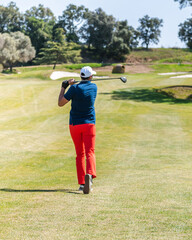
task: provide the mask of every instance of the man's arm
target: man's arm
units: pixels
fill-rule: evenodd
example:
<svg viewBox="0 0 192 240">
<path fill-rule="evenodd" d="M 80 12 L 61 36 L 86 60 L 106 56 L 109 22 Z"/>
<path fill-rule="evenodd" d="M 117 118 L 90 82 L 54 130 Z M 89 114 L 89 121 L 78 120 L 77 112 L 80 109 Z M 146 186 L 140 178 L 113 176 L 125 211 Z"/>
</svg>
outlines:
<svg viewBox="0 0 192 240">
<path fill-rule="evenodd" d="M 61 107 L 65 105 L 65 104 L 69 102 L 65 97 L 64 99 L 65 88 L 62 87 L 59 95 L 58 102 L 58 106 Z"/>
<path fill-rule="evenodd" d="M 68 86 L 71 85 L 75 84 L 74 82 L 75 80 L 73 79 L 69 79 L 71 80 L 66 81 L 68 80 L 62 82 L 62 86 L 60 92 L 58 100 L 58 106 L 61 107 L 65 105 L 65 104 L 69 102 L 64 96 L 65 91 Z"/>
</svg>

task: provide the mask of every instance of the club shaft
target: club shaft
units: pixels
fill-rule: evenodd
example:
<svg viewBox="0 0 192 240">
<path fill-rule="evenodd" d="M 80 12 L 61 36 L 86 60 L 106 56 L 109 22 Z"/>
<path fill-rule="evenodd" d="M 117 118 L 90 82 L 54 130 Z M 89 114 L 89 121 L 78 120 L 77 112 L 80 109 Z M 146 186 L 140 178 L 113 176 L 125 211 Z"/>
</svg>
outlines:
<svg viewBox="0 0 192 240">
<path fill-rule="evenodd" d="M 121 79 L 119 78 L 101 78 L 97 79 L 89 80 L 92 82 L 93 81 L 97 81 L 108 80 Z M 81 80 L 77 81 L 74 81 L 78 83 L 79 82 L 81 82 Z M 84 81 L 86 81 L 85 79 Z M 88 80 L 87 79 L 87 81 L 88 81 Z"/>
</svg>

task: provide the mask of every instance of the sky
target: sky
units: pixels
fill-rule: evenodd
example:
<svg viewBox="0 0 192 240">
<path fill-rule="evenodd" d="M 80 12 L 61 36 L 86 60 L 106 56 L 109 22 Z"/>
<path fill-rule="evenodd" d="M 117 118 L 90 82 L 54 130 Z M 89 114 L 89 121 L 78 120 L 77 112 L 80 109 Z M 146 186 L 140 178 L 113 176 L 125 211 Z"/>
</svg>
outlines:
<svg viewBox="0 0 192 240">
<path fill-rule="evenodd" d="M 69 4 L 74 4 L 78 6 L 83 5 L 92 11 L 100 7 L 109 15 L 113 15 L 117 20 L 127 20 L 129 25 L 134 27 L 135 29 L 140 25 L 138 20 L 146 15 L 149 15 L 149 17 L 157 17 L 163 20 L 163 26 L 161 29 L 161 36 L 158 45 L 151 45 L 148 47 L 166 47 L 164 48 L 173 47 L 186 47 L 185 43 L 181 42 L 179 38 L 178 39 L 179 24 L 185 22 L 188 18 L 192 18 L 192 7 L 187 7 L 181 10 L 180 10 L 178 2 L 174 2 L 174 0 L 80 0 L 34 0 L 12 0 L 23 13 L 29 9 L 33 6 L 37 7 L 40 3 L 46 7 L 50 8 L 56 17 L 61 16 L 63 12 Z M 10 1 L 8 0 L 1 0 L 0 5 L 7 6 Z"/>
</svg>

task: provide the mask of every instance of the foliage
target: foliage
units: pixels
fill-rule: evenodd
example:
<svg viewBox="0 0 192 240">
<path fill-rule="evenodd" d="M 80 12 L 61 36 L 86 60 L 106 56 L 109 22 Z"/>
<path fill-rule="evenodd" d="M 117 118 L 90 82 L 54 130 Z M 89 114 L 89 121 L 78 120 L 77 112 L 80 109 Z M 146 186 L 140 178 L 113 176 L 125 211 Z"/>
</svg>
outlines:
<svg viewBox="0 0 192 240">
<path fill-rule="evenodd" d="M 137 48 L 137 47 L 139 43 L 138 38 L 140 33 L 131 26 L 129 26 L 127 20 L 123 20 L 125 21 L 118 21 L 117 24 L 117 30 L 116 28 L 115 36 L 119 37 L 123 39 L 125 44 L 132 50 L 133 48 Z"/>
<path fill-rule="evenodd" d="M 39 64 L 54 64 L 53 69 L 55 69 L 56 65 L 59 63 L 65 63 L 69 62 L 76 63 L 80 62 L 81 59 L 80 54 L 80 46 L 74 43 L 65 43 L 64 41 L 61 43 L 52 41 L 48 41 L 45 46 L 46 47 L 42 48 L 38 56 L 34 62 L 34 63 Z"/>
<path fill-rule="evenodd" d="M 183 8 L 189 5 L 190 6 L 192 6 L 192 0 L 174 0 L 175 2 L 179 2 L 180 6 L 180 8 Z"/>
<path fill-rule="evenodd" d="M 187 46 L 191 49 L 192 49 L 192 18 L 189 19 L 185 21 L 186 22 L 180 24 L 179 27 L 180 28 L 179 31 L 179 37 L 181 40 L 181 41 L 185 42 Z"/>
<path fill-rule="evenodd" d="M 49 23 L 51 22 L 55 22 L 56 20 L 56 18 L 53 13 L 50 9 L 45 7 L 41 4 L 39 4 L 38 7 L 32 6 L 34 7 L 32 7 L 28 10 L 25 12 L 25 17 L 28 18 L 33 17 L 37 19 L 42 20 Z"/>
<path fill-rule="evenodd" d="M 51 41 L 52 40 L 53 28 L 55 24 L 56 19 L 54 15 L 50 9 L 48 8 L 44 8 L 41 4 L 37 7 L 33 7 L 29 10 L 26 11 L 25 16 L 25 28 L 24 30 L 25 34 L 29 36 L 31 40 L 32 44 L 35 48 L 36 50 L 36 54 L 38 54 L 40 50 L 44 45 L 47 41 Z"/>
<path fill-rule="evenodd" d="M 23 13 L 22 15 L 19 11 L 19 9 L 14 2 L 10 2 L 7 7 L 0 5 L 0 32 L 3 33 L 7 32 L 20 31 L 22 30 L 22 26 L 24 22 L 24 20 Z"/>
<path fill-rule="evenodd" d="M 31 42 L 29 37 L 25 36 L 23 33 L 19 32 L 9 33 L 11 34 L 6 33 L 0 34 L 0 63 L 2 64 L 4 68 L 9 67 L 11 72 L 13 66 L 16 62 L 25 63 L 31 60 L 35 57 L 35 49 L 31 46 Z"/>
<path fill-rule="evenodd" d="M 181 40 L 181 41 L 185 42 L 187 46 L 191 49 L 192 49 L 192 19 L 187 19 L 185 22 L 180 24 L 179 27 L 179 34 L 178 32 L 179 37 Z M 179 2 L 180 6 L 181 9 L 187 6 L 192 6 L 192 0 L 175 0 L 173 1 Z"/>
<path fill-rule="evenodd" d="M 159 28 L 163 26 L 163 20 L 161 19 L 155 18 L 151 18 L 147 15 L 143 16 L 145 17 L 139 19 L 140 27 L 139 25 L 138 30 L 140 34 L 139 38 L 142 40 L 142 45 L 145 45 L 146 47 L 147 50 L 148 48 L 150 43 L 152 43 L 157 44 L 159 41 L 159 39 L 161 32 Z"/>
<path fill-rule="evenodd" d="M 19 10 L 19 9 L 14 2 L 10 2 L 6 7 L 0 4 L 0 33 L 20 31 L 29 36 L 36 51 L 36 56 L 40 57 L 39 53 L 42 49 L 47 48 L 47 43 L 53 42 L 53 44 L 62 42 L 64 37 L 69 44 L 64 47 L 69 47 L 68 53 L 73 48 L 73 53 L 70 58 L 79 61 L 80 57 L 79 53 L 81 44 L 81 54 L 84 62 L 89 61 L 107 62 L 108 61 L 124 61 L 133 49 L 137 48 L 141 39 L 143 45 L 148 49 L 149 44 L 153 43 L 157 44 L 160 36 L 160 29 L 163 25 L 163 20 L 156 18 L 151 18 L 147 15 L 140 19 L 139 18 L 140 25 L 138 29 L 136 30 L 128 24 L 127 20 L 118 21 L 111 15 L 106 14 L 101 8 L 91 11 L 82 5 L 78 6 L 70 3 L 58 18 L 56 18 L 50 9 L 40 4 L 37 7 L 33 6 L 23 14 Z M 191 20 L 189 19 L 185 23 L 180 25 L 179 37 L 183 41 L 191 48 L 191 37 L 190 33 L 191 29 Z M 188 5 L 192 5 L 192 0 L 173 0 L 179 2 L 180 6 L 184 7 Z M 53 62 L 53 56 L 50 56 L 49 62 Z M 75 54 L 74 48 L 79 48 Z M 78 43 L 80 45 L 72 45 L 74 43 Z M 177 61 L 177 58 L 173 61 Z M 172 61 L 171 59 L 167 61 Z"/>
<path fill-rule="evenodd" d="M 31 41 L 29 37 L 20 32 L 12 32 L 14 33 L 10 33 L 10 36 L 15 39 L 17 52 L 18 54 L 18 62 L 25 63 L 31 60 L 35 57 L 35 51 L 34 47 L 31 46 Z"/>
<path fill-rule="evenodd" d="M 76 43 L 79 43 L 80 41 L 78 31 L 79 30 L 78 27 L 81 26 L 82 23 L 85 17 L 86 12 L 89 10 L 82 5 L 80 6 L 79 7 L 73 4 L 69 4 L 66 9 L 65 11 L 64 9 L 62 16 L 59 16 L 58 26 L 63 28 L 65 32 L 66 38 L 66 39 L 68 42 L 72 41 Z"/>
<path fill-rule="evenodd" d="M 134 28 L 128 25 L 127 21 L 126 20 L 124 21 L 118 21 L 116 24 L 116 29 L 114 33 L 111 41 L 109 45 L 107 50 L 108 52 L 108 56 L 117 60 L 124 61 L 125 59 L 126 54 L 130 53 L 130 51 L 132 48 L 137 46 L 138 44 L 137 37 L 138 39 L 138 32 L 134 30 Z"/>
<path fill-rule="evenodd" d="M 110 43 L 113 36 L 113 31 L 115 27 L 115 18 L 111 15 L 107 15 L 100 7 L 93 12 L 87 12 L 86 16 L 86 20 L 85 24 L 81 27 L 81 35 L 82 37 L 88 45 L 89 49 L 91 46 L 101 53 L 103 53 L 105 49 Z"/>
<path fill-rule="evenodd" d="M 132 27 L 128 25 L 127 21 L 116 21 L 114 17 L 105 13 L 101 8 L 100 8 L 91 13 L 90 11 L 86 13 L 86 20 L 85 24 L 81 27 L 80 32 L 82 37 L 85 41 L 88 46 L 88 51 L 85 49 L 83 49 L 83 54 L 91 56 L 92 55 L 92 59 L 96 59 L 100 61 L 107 59 L 112 59 L 120 61 L 124 61 L 127 54 L 130 53 L 130 50 L 138 45 L 138 32 Z"/>
<path fill-rule="evenodd" d="M 3 69 L 2 72 L 4 74 L 16 74 L 19 73 L 15 70 L 17 69 L 12 69 L 12 71 L 9 69 Z"/>
<path fill-rule="evenodd" d="M 57 28 L 59 27 L 53 29 L 53 41 L 60 43 L 63 43 L 65 41 L 65 37 L 63 28 Z"/>
<path fill-rule="evenodd" d="M 44 45 L 47 41 L 51 40 L 52 36 L 52 26 L 51 26 L 44 21 L 39 19 L 36 19 L 35 17 L 31 17 L 26 19 L 26 26 L 25 33 L 30 37 L 32 44 L 35 48 L 36 49 L 36 53 L 38 54 L 40 50 Z"/>
</svg>

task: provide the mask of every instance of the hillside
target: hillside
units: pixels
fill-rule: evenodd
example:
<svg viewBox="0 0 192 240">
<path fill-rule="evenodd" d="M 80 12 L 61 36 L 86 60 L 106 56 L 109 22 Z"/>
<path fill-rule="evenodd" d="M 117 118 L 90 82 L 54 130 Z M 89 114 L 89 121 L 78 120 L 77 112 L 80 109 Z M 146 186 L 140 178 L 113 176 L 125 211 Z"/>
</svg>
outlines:
<svg viewBox="0 0 192 240">
<path fill-rule="evenodd" d="M 156 62 L 161 63 L 191 63 L 192 61 L 192 53 L 189 49 L 169 48 L 153 48 L 148 50 L 142 49 L 140 49 L 132 51 L 127 57 L 126 63 L 132 64 L 145 63 L 152 63 Z"/>
</svg>

